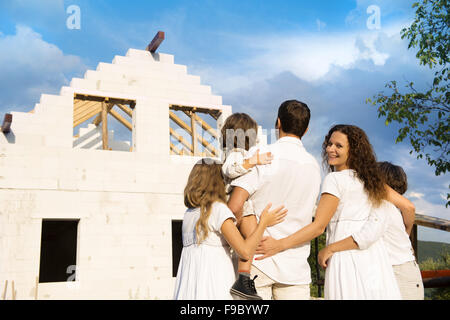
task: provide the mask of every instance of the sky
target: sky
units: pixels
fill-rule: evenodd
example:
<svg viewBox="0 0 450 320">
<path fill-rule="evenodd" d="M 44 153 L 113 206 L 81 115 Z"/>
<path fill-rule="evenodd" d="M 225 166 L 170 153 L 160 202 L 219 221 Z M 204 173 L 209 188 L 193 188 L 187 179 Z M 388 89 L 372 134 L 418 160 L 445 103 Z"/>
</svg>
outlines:
<svg viewBox="0 0 450 320">
<path fill-rule="evenodd" d="M 201 76 L 202 84 L 211 85 L 213 93 L 222 96 L 224 104 L 232 106 L 234 112 L 247 112 L 267 131 L 273 128 L 278 107 L 285 100 L 296 99 L 307 103 L 313 113 L 310 128 L 303 141 L 307 149 L 321 162 L 320 149 L 324 137 L 333 124 L 344 123 L 357 125 L 366 131 L 380 161 L 390 161 L 403 167 L 408 176 L 409 189 L 406 195 L 415 204 L 417 213 L 444 218 L 450 220 L 450 209 L 445 209 L 446 197 L 450 183 L 449 174 L 436 177 L 433 169 L 410 153 L 411 148 L 407 142 L 394 143 L 398 127 L 394 124 L 387 125 L 377 115 L 377 108 L 365 103 L 366 99 L 386 90 L 384 85 L 394 79 L 401 85 L 413 80 L 419 88 L 424 88 L 432 82 L 433 72 L 418 63 L 414 50 L 408 50 L 408 43 L 400 37 L 401 29 L 410 25 L 414 17 L 413 1 L 399 0 L 236 1 L 116 0 L 0 0 L 0 116 L 11 111 L 30 111 L 39 100 L 41 93 L 57 94 L 62 86 L 68 85 L 73 77 L 83 78 L 85 71 L 95 69 L 99 62 L 110 63 L 115 55 L 125 55 L 129 48 L 144 49 L 159 30 L 165 32 L 165 39 L 158 51 L 174 55 L 176 64 L 186 65 L 189 74 Z M 419 240 L 450 242 L 450 233 L 419 227 Z"/>
</svg>

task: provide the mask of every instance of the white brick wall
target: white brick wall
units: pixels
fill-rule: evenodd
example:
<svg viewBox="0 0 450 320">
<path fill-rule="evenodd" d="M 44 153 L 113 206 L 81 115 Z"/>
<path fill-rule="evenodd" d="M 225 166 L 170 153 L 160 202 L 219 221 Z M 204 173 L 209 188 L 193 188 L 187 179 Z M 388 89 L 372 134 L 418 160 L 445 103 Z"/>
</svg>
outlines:
<svg viewBox="0 0 450 320">
<path fill-rule="evenodd" d="M 171 299 L 175 280 L 172 276 L 172 246 L 171 221 L 182 219 L 185 208 L 183 202 L 183 190 L 191 169 L 198 158 L 169 156 L 169 104 L 178 104 L 223 110 L 223 116 L 218 123 L 219 127 L 231 113 L 231 106 L 222 106 L 222 97 L 211 94 L 211 87 L 201 84 L 200 77 L 188 74 L 186 66 L 175 64 L 172 55 L 129 49 L 125 57 L 116 56 L 111 64 L 100 62 L 96 70 L 88 70 L 83 79 L 73 78 L 69 87 L 63 87 L 58 95 L 43 94 L 33 113 L 13 112 L 12 135 L 0 135 L 0 288 L 5 282 L 14 280 L 18 299 L 34 299 L 36 278 L 39 274 L 41 229 L 42 219 L 79 219 L 77 253 L 78 281 L 74 283 L 42 283 L 38 285 L 38 299 Z M 136 100 L 136 107 L 133 112 L 133 152 L 73 149 L 73 93 L 80 93 Z M 10 290 L 6 298 L 11 299 Z"/>
</svg>

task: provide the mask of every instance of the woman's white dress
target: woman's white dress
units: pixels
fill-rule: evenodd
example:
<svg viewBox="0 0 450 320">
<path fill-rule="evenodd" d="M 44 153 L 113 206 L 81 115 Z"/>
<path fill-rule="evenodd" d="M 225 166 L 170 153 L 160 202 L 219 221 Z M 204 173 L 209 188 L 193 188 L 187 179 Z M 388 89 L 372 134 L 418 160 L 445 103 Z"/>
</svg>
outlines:
<svg viewBox="0 0 450 320">
<path fill-rule="evenodd" d="M 187 210 L 184 216 L 182 230 L 183 248 L 178 270 L 174 294 L 174 299 L 179 300 L 231 300 L 232 298 L 229 291 L 236 279 L 236 274 L 232 259 L 231 249 L 221 232 L 221 228 L 224 221 L 230 218 L 236 220 L 230 209 L 223 203 L 215 202 L 212 206 L 212 210 L 208 222 L 210 230 L 208 236 L 201 244 L 197 244 L 195 226 L 199 218 L 200 212 L 199 208 Z"/>
<path fill-rule="evenodd" d="M 380 239 L 364 250 L 359 249 L 337 252 L 331 258 L 326 269 L 324 291 L 325 299 L 335 300 L 344 299 L 348 300 L 379 299 L 385 300 L 392 299 L 402 299 L 383 240 Z M 352 170 L 345 170 L 328 174 L 323 182 L 322 193 L 329 193 L 339 198 L 339 205 L 327 228 L 327 245 L 346 238 L 359 231 L 368 219 L 371 211 L 371 204 L 365 191 L 362 182 L 356 177 L 356 173 Z"/>
</svg>

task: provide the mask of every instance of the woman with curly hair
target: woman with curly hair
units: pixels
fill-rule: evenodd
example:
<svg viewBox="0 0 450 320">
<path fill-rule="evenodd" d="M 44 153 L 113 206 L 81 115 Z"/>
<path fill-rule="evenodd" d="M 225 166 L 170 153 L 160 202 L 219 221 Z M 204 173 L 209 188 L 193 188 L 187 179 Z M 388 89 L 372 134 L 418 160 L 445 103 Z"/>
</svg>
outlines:
<svg viewBox="0 0 450 320">
<path fill-rule="evenodd" d="M 317 207 L 314 221 L 289 237 L 275 241 L 267 242 L 272 246 L 264 248 L 264 243 L 258 247 L 256 253 L 263 253 L 265 258 L 278 251 L 283 251 L 309 241 L 319 236 L 326 230 L 327 234 L 327 246 L 338 243 L 350 241 L 354 244 L 355 250 L 341 251 L 338 246 L 329 257 L 325 277 L 325 299 L 401 299 L 399 290 L 382 238 L 365 250 L 358 249 L 357 242 L 351 236 L 360 230 L 369 218 L 372 208 L 377 207 L 386 199 L 392 202 L 409 217 L 414 214 L 414 206 L 409 201 L 398 194 L 385 184 L 378 167 L 373 149 L 364 131 L 356 126 L 348 125 L 336 125 L 330 129 L 323 143 L 323 159 L 330 172 L 325 178 L 322 184 L 321 197 Z"/>
</svg>

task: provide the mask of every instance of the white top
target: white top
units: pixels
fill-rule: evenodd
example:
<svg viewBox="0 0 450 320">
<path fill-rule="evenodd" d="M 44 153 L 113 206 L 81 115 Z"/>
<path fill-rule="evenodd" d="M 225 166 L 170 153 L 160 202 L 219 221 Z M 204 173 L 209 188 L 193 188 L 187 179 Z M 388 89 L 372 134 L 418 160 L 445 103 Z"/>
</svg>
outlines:
<svg viewBox="0 0 450 320">
<path fill-rule="evenodd" d="M 224 246 L 228 246 L 228 244 L 221 232 L 221 228 L 224 221 L 230 218 L 235 222 L 235 217 L 232 212 L 227 206 L 227 205 L 221 202 L 213 202 L 211 209 L 211 213 L 208 222 L 209 232 L 207 238 L 199 245 Z M 182 231 L 182 239 L 184 248 L 193 245 L 197 245 L 197 239 L 195 227 L 200 215 L 200 208 L 196 208 L 192 209 L 188 209 L 185 213 L 183 220 Z"/>
<path fill-rule="evenodd" d="M 383 239 L 380 238 L 364 251 L 359 249 L 337 252 L 331 257 L 325 272 L 325 299 L 401 299 L 400 293 Z M 340 199 L 337 209 L 327 227 L 327 245 L 342 240 L 360 231 L 369 218 L 372 211 L 372 205 L 362 183 L 357 177 L 353 170 L 344 170 L 331 173 L 325 177 L 322 188 L 322 194 L 327 193 L 335 196 Z"/>
<path fill-rule="evenodd" d="M 387 201 L 383 201 L 382 205 L 378 208 L 374 208 L 371 213 L 369 219 L 360 230 L 356 232 L 352 235 L 354 239 L 358 244 L 361 250 L 367 248 L 381 237 L 383 237 L 389 256 L 392 265 L 398 265 L 415 260 L 414 253 L 409 237 L 406 231 L 401 212 L 391 203 Z"/>
<path fill-rule="evenodd" d="M 249 172 L 252 168 L 246 170 L 243 166 L 244 160 L 251 158 L 260 147 L 258 146 L 254 146 L 248 151 L 244 149 L 240 148 L 236 148 L 232 149 L 226 153 L 226 159 L 222 166 L 222 171 L 225 177 L 226 191 L 227 195 L 231 194 L 232 190 L 231 182 L 235 179 Z M 254 208 L 251 200 L 247 200 L 244 204 L 242 216 L 247 216 L 255 214 Z"/>
<path fill-rule="evenodd" d="M 230 179 L 234 179 L 240 176 L 245 174 L 251 170 L 249 169 L 244 169 L 243 164 L 244 160 L 251 157 L 256 150 L 254 147 L 247 151 L 241 148 L 235 148 L 227 152 L 226 159 L 222 166 L 222 171 L 225 176 Z"/>
<path fill-rule="evenodd" d="M 212 206 L 211 212 L 208 222 L 209 232 L 207 238 L 198 245 L 195 227 L 200 215 L 200 208 L 188 209 L 185 213 L 182 228 L 182 234 L 183 248 L 178 269 L 174 293 L 174 299 L 181 300 L 227 300 L 232 298 L 229 292 L 230 289 L 236 279 L 236 275 L 232 260 L 231 249 L 221 232 L 221 228 L 223 224 L 227 219 L 231 219 L 235 220 L 234 216 L 230 209 L 223 203 L 219 202 L 215 202 Z"/>
<path fill-rule="evenodd" d="M 272 209 L 284 205 L 288 211 L 285 220 L 281 223 L 266 229 L 265 235 L 278 239 L 284 238 L 296 232 L 311 223 L 314 209 L 319 194 L 321 178 L 319 166 L 315 158 L 306 151 L 300 139 L 289 137 L 283 137 L 273 144 L 260 149 L 260 153 L 271 152 L 273 156 L 271 164 L 256 167 L 248 173 L 234 180 L 230 185 L 240 187 L 248 191 L 258 220 L 261 213 L 268 203 L 272 203 Z M 279 283 L 288 284 L 309 284 L 311 280 L 310 269 L 307 259 L 310 254 L 310 242 L 300 246 L 286 250 L 268 258 L 258 261 L 254 260 L 253 264 L 268 276 Z"/>
</svg>

